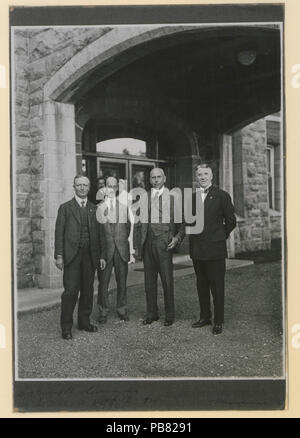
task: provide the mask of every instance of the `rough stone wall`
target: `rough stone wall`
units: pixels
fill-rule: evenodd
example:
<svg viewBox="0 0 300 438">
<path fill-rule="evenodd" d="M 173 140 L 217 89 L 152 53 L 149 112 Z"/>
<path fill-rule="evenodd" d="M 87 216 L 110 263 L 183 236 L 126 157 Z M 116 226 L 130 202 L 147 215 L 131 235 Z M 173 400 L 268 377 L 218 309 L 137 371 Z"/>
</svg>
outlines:
<svg viewBox="0 0 300 438">
<path fill-rule="evenodd" d="M 247 126 L 233 136 L 233 153 L 235 153 L 235 148 L 241 148 L 240 161 L 240 165 L 242 169 L 244 206 L 243 216 L 239 217 L 238 225 L 235 231 L 235 245 L 236 253 L 247 251 L 261 250 L 270 248 L 271 240 L 268 194 L 267 162 L 266 149 L 266 123 L 265 119 L 261 119 Z"/>
<path fill-rule="evenodd" d="M 270 215 L 271 231 L 271 239 L 278 239 L 282 237 L 282 233 L 281 216 L 280 214 L 275 214 L 277 215 L 272 214 Z"/>
<path fill-rule="evenodd" d="M 15 91 L 14 101 L 15 107 L 15 140 L 14 144 L 16 160 L 15 166 L 16 182 L 17 252 L 18 287 L 32 287 L 37 285 L 36 279 L 42 269 L 42 257 L 45 253 L 44 242 L 44 192 L 48 181 L 42 181 L 44 173 L 43 144 L 43 87 L 53 74 L 58 70 L 72 57 L 86 46 L 109 31 L 109 28 L 80 28 L 76 29 L 58 28 L 45 28 L 33 30 L 15 30 L 13 40 L 14 62 L 15 67 L 14 71 Z"/>
<path fill-rule="evenodd" d="M 14 117 L 15 123 L 13 127 L 14 132 L 15 148 L 14 152 L 15 158 L 15 185 L 14 189 L 16 192 L 16 231 L 17 235 L 16 240 L 17 248 L 16 261 L 19 287 L 33 286 L 34 282 L 33 236 L 32 232 L 31 209 L 32 178 L 31 167 L 33 158 L 32 153 L 32 146 L 30 136 L 29 105 L 29 82 L 27 77 L 26 70 L 29 60 L 29 40 L 27 32 L 19 31 L 15 34 L 14 40 L 15 94 L 15 112 Z"/>
</svg>

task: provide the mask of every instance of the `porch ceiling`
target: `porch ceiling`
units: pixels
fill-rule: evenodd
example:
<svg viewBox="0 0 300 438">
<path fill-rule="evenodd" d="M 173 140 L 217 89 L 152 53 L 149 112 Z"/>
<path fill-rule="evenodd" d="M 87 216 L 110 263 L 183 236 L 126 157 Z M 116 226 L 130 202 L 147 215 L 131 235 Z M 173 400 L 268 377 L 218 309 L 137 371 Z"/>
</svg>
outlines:
<svg viewBox="0 0 300 438">
<path fill-rule="evenodd" d="M 181 119 L 195 131 L 215 130 L 219 132 L 231 132 L 265 115 L 277 112 L 281 104 L 281 70 L 280 31 L 274 26 L 267 27 L 257 26 L 221 26 L 197 30 L 193 30 L 148 42 L 128 51 L 124 51 L 107 65 L 100 66 L 77 84 L 73 94 L 78 108 L 83 108 L 86 103 L 96 98 L 107 102 L 111 100 L 125 101 L 135 107 L 146 102 L 156 108 L 161 108 Z M 257 53 L 253 63 L 247 66 L 240 63 L 238 59 L 238 53 L 248 49 Z M 124 65 L 117 70 L 112 65 Z"/>
</svg>

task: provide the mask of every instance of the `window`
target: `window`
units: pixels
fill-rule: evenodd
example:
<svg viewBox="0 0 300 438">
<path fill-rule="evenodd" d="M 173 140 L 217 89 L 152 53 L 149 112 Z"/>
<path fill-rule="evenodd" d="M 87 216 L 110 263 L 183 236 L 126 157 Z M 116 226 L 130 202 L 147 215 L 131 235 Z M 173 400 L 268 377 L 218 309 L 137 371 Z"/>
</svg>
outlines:
<svg viewBox="0 0 300 438">
<path fill-rule="evenodd" d="M 114 138 L 116 139 L 111 139 L 99 142 L 96 145 L 96 152 L 102 153 L 119 154 L 117 155 L 133 156 L 146 157 L 146 142 L 144 141 L 132 138 Z"/>
<path fill-rule="evenodd" d="M 275 171 L 274 150 L 274 146 L 268 144 L 267 149 L 267 163 L 268 183 L 269 207 L 269 208 L 274 209 L 275 209 Z"/>
</svg>

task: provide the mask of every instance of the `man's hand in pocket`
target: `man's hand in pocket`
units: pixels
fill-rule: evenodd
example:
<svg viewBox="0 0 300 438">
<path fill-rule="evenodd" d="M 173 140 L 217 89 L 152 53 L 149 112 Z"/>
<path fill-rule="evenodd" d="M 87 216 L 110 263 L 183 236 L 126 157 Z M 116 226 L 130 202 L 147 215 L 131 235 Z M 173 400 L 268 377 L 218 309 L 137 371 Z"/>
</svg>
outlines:
<svg viewBox="0 0 300 438">
<path fill-rule="evenodd" d="M 173 249 L 177 246 L 178 242 L 178 238 L 177 237 L 173 237 L 171 241 L 168 245 L 167 250 L 169 251 Z"/>
</svg>

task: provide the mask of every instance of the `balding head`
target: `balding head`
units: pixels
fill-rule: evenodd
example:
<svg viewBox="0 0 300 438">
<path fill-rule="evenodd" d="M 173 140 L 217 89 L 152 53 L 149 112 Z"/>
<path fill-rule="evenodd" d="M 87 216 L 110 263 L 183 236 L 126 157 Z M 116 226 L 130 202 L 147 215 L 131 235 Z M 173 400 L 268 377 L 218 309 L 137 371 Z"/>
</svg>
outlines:
<svg viewBox="0 0 300 438">
<path fill-rule="evenodd" d="M 159 189 L 164 185 L 166 181 L 166 177 L 163 169 L 161 168 L 153 168 L 150 173 L 150 182 L 153 188 Z"/>
</svg>

